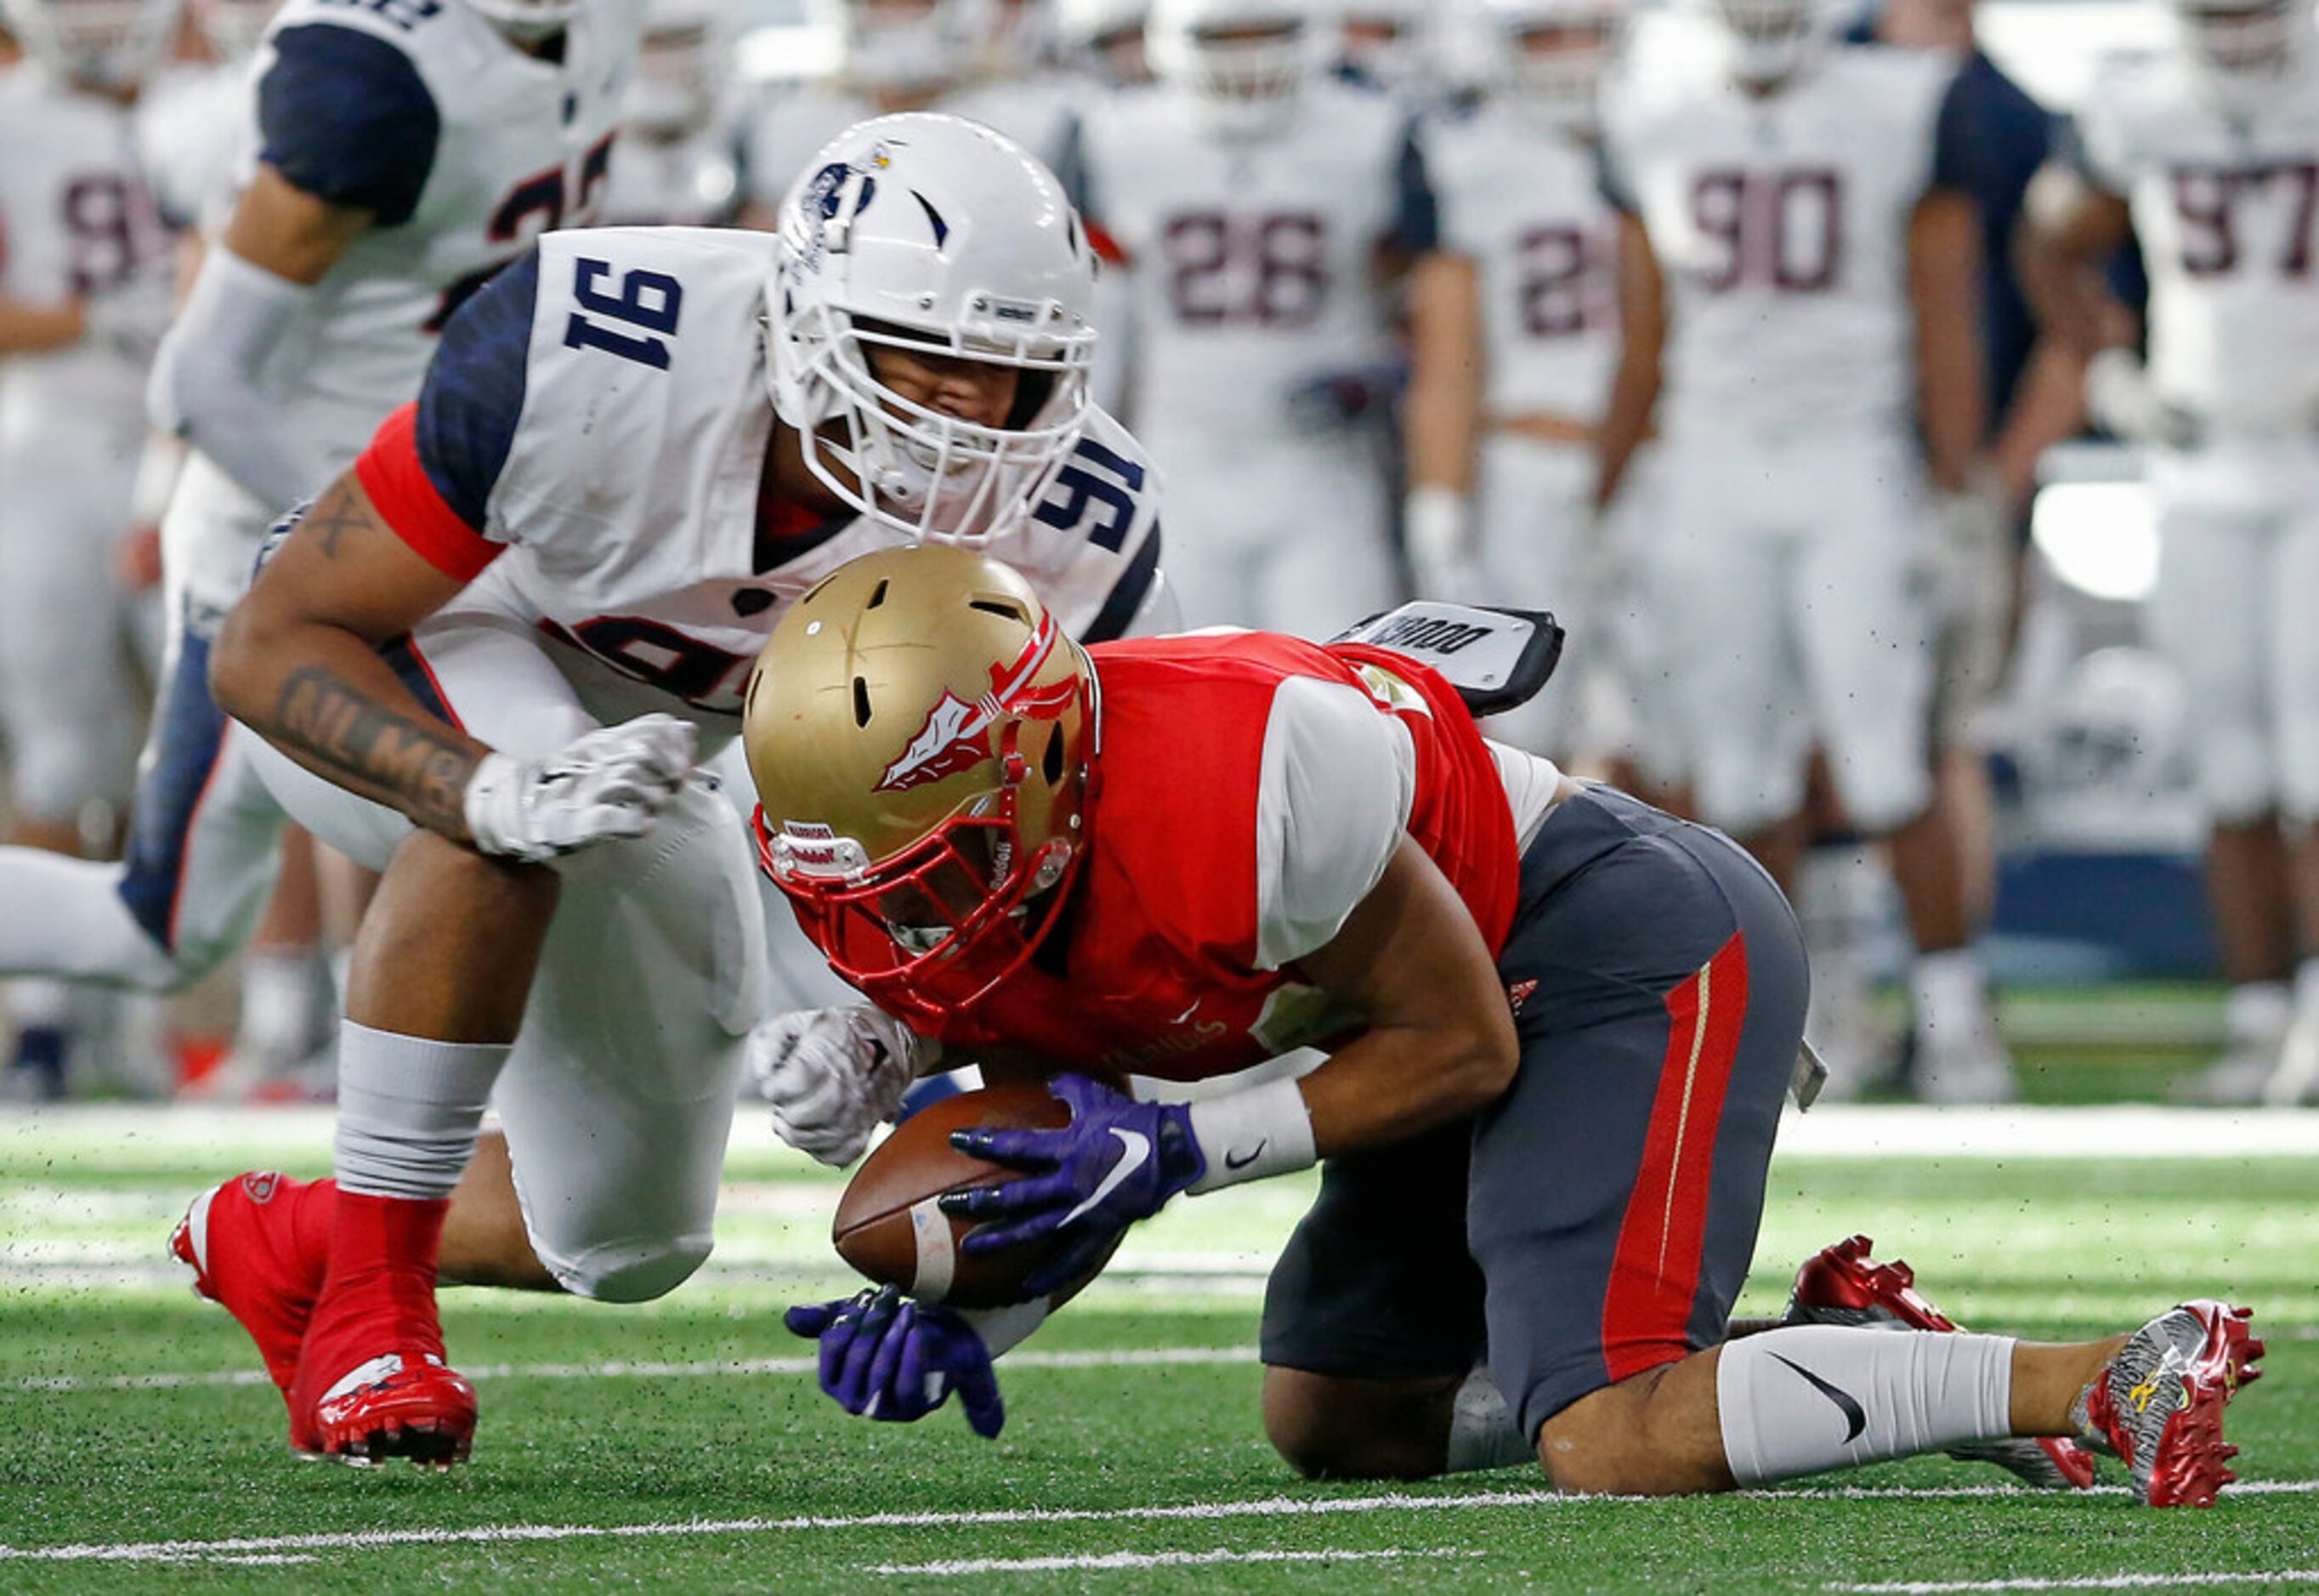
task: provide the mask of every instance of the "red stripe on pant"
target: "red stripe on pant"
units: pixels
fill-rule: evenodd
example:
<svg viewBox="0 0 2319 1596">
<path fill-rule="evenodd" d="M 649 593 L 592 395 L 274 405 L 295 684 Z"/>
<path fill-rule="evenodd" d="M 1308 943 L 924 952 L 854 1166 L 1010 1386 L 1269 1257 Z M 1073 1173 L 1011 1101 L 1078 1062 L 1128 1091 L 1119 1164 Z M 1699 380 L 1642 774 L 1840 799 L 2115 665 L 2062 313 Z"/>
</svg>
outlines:
<svg viewBox="0 0 2319 1596">
<path fill-rule="evenodd" d="M 1602 1342 L 1608 1375 L 1613 1383 L 1683 1358 L 1692 1351 L 1688 1331 L 1703 1252 L 1714 1157 L 1723 1105 L 1746 1013 L 1749 977 L 1744 938 L 1736 933 L 1707 964 L 1665 996 L 1671 1026 L 1640 1166 L 1620 1229 L 1603 1308 Z"/>
</svg>

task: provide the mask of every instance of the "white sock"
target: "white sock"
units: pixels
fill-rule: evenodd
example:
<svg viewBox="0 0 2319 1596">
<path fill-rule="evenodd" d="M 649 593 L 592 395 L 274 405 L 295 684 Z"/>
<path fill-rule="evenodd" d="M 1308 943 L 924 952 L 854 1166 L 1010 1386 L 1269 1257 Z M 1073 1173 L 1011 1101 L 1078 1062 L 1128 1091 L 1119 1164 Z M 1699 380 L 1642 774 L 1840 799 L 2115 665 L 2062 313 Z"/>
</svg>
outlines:
<svg viewBox="0 0 2319 1596">
<path fill-rule="evenodd" d="M 120 865 L 78 860 L 27 847 L 0 847 L 0 975 L 51 975 L 167 992 L 182 983 L 169 955 L 146 934 L 116 891 L 123 873 Z"/>
<path fill-rule="evenodd" d="M 2294 996 L 2289 984 L 2281 980 L 2237 984 L 2228 991 L 2225 1006 L 2226 1031 L 2232 1047 L 2256 1052 L 2277 1046 L 2291 1020 Z"/>
<path fill-rule="evenodd" d="M 2293 1005 L 2296 1013 L 2305 1015 L 2319 1014 L 2319 958 L 2306 958 L 2298 965 L 2294 982 Z"/>
<path fill-rule="evenodd" d="M 310 951 L 253 951 L 245 956 L 241 977 L 241 1004 L 236 1046 L 257 1053 L 277 1057 L 293 1057 L 310 1051 L 313 1042 L 315 960 Z"/>
<path fill-rule="evenodd" d="M 1969 948 L 1918 954 L 1912 966 L 1912 982 L 1917 1034 L 1930 1043 L 1974 1035 L 1990 1027 L 1985 972 L 1978 953 Z"/>
<path fill-rule="evenodd" d="M 1733 1476 L 1743 1485 L 1904 1456 L 1955 1445 L 2009 1438 L 2011 1337 L 1801 1325 L 1726 1341 L 1718 1360 L 1718 1398 L 1724 1449 Z"/>
<path fill-rule="evenodd" d="M 511 1050 L 507 1044 L 458 1044 L 383 1032 L 345 1020 L 340 1029 L 335 1168 L 340 1189 L 356 1195 L 425 1200 L 448 1196 L 472 1154 L 491 1090 Z"/>
<path fill-rule="evenodd" d="M 1537 1450 L 1521 1433 L 1508 1402 L 1491 1380 L 1485 1369 L 1477 1367 L 1468 1375 L 1455 1395 L 1445 1471 L 1452 1474 L 1502 1469 L 1538 1461 Z"/>
</svg>

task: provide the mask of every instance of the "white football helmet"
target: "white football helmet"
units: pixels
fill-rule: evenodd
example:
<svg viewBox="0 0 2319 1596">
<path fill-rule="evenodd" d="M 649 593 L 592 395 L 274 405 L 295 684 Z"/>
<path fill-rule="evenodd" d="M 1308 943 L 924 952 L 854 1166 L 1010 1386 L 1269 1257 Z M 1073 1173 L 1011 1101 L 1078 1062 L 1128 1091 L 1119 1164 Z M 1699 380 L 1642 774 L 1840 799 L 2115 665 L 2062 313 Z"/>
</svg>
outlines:
<svg viewBox="0 0 2319 1596">
<path fill-rule="evenodd" d="M 588 0 L 465 0 L 465 4 L 510 41 L 520 44 L 543 41 L 564 30 L 584 12 Z"/>
<path fill-rule="evenodd" d="M 65 80 L 101 88 L 125 89 L 139 86 L 158 64 L 172 41 L 183 12 L 183 0 L 0 0 L 0 14 L 27 55 Z"/>
<path fill-rule="evenodd" d="M 240 61 L 254 54 L 279 5 L 279 0 L 192 0 L 189 12 L 213 55 L 222 62 Z"/>
<path fill-rule="evenodd" d="M 1596 125 L 1600 86 L 1621 41 L 1627 14 L 1626 0 L 1485 0 L 1484 14 L 1495 35 L 1500 69 L 1497 86 L 1514 105 L 1554 127 L 1575 133 L 1591 132 Z"/>
<path fill-rule="evenodd" d="M 1116 85 L 1148 79 L 1148 66 L 1144 60 L 1144 36 L 1150 0 L 1056 0 L 1054 25 L 1058 50 L 1068 62 L 1093 72 Z"/>
<path fill-rule="evenodd" d="M 1333 15 L 1324 13 L 1317 0 L 1152 0 L 1146 32 L 1148 55 L 1156 77 L 1187 92 L 1222 131 L 1237 133 L 1268 131 L 1291 112 L 1307 87 L 1326 73 L 1338 53 Z"/>
<path fill-rule="evenodd" d="M 711 124 L 729 81 L 731 54 L 726 7 L 722 0 L 649 0 L 635 73 L 623 105 L 623 122 L 645 138 L 669 142 L 699 133 Z"/>
<path fill-rule="evenodd" d="M 851 508 L 921 540 L 978 546 L 1015 524 L 1038 504 L 1078 444 L 1089 410 L 1088 375 L 1097 339 L 1092 316 L 1096 264 L 1082 222 L 1051 172 L 1017 144 L 979 123 L 936 113 L 905 113 L 860 122 L 825 147 L 785 199 L 779 219 L 780 260 L 769 286 L 768 367 L 778 416 L 810 441 L 805 456 L 815 475 Z M 1021 374 L 1015 415 L 1002 427 L 981 426 L 911 401 L 880 382 L 872 361 L 879 348 L 929 351 L 1013 367 Z"/>
<path fill-rule="evenodd" d="M 844 53 L 844 74 L 853 84 L 866 88 L 900 92 L 934 89 L 955 83 L 966 76 L 983 21 L 980 0 L 851 0 L 846 7 Z"/>
<path fill-rule="evenodd" d="M 1800 72 L 1826 42 L 1837 15 L 1824 0 L 1709 0 L 1712 14 L 1724 29 L 1731 50 L 1730 66 L 1733 77 L 1744 85 L 1763 89 L 1781 85 Z"/>
<path fill-rule="evenodd" d="M 2173 0 L 2173 8 L 2183 44 L 2192 63 L 2211 86 L 2227 94 L 2256 90 L 2287 77 L 2309 60 L 2314 13 L 2308 0 Z"/>
<path fill-rule="evenodd" d="M 1431 81 L 1434 74 L 1433 32 L 1435 8 L 1428 0 L 1337 0 L 1340 60 L 1368 81 L 1397 93 L 1422 91 Z"/>
</svg>

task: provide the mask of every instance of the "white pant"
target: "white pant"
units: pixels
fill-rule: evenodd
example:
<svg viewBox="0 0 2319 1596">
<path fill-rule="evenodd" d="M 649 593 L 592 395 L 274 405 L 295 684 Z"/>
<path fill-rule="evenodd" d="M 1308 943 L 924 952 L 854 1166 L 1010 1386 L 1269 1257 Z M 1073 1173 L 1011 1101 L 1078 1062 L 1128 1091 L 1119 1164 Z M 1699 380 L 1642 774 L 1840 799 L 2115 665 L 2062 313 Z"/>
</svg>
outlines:
<svg viewBox="0 0 2319 1596">
<path fill-rule="evenodd" d="M 1809 753 L 1824 750 L 1837 793 L 1853 822 L 1872 834 L 1891 831 L 1920 813 L 1931 799 L 1928 739 L 1934 608 L 1922 565 L 1934 528 L 1916 446 L 1902 436 L 1836 429 L 1778 439 L 1732 437 L 1669 439 L 1665 445 L 1665 525 L 1651 551 L 1645 582 L 1655 625 L 1668 641 L 1665 669 L 1702 817 L 1742 835 L 1778 822 L 1802 808 Z"/>
<path fill-rule="evenodd" d="M 591 848 L 563 862 L 564 887 L 514 1050 L 492 1097 L 513 1160 L 515 1184 L 536 1255 L 566 1289 L 587 1297 L 631 1302 L 662 1294 L 688 1276 L 709 1251 L 718 1177 L 743 1067 L 742 1040 L 766 1005 L 764 923 L 751 850 L 728 798 L 701 783 L 681 791 L 646 838 Z M 595 726 L 565 680 L 532 638 L 513 629 L 438 620 L 421 629 L 420 645 L 448 708 L 476 737 L 506 753 L 541 756 Z M 309 773 L 271 746 L 249 740 L 254 768 L 293 819 L 362 864 L 383 870 L 413 827 L 403 816 Z"/>
<path fill-rule="evenodd" d="M 66 824 L 91 799 L 125 805 L 131 794 L 140 715 L 134 643 L 139 601 L 120 584 L 114 563 L 130 525 L 142 428 L 103 426 L 99 418 L 75 418 L 78 425 L 49 428 L 49 436 L 14 438 L 0 455 L 0 727 L 6 734 L 14 804 L 27 819 Z"/>
<path fill-rule="evenodd" d="M 1398 584 L 1387 540 L 1384 481 L 1376 463 L 1356 439 L 1285 437 L 1229 441 L 1150 429 L 1143 439 L 1167 476 L 1166 567 L 1187 627 L 1242 626 L 1323 639 L 1385 609 L 1397 599 Z"/>
<path fill-rule="evenodd" d="M 2319 448 L 2279 442 L 2203 461 L 2163 460 L 2153 464 L 2152 482 L 2160 511 L 2161 565 L 2152 608 L 2153 639 L 2176 664 L 2185 682 L 2190 743 L 2200 795 L 2214 819 L 2229 825 L 2278 811 L 2296 821 L 2319 820 L 2319 631 L 2312 614 L 2319 597 Z"/>
<path fill-rule="evenodd" d="M 0 904 L 40 911 L 0 918 L 0 973 L 59 975 L 151 990 L 175 990 L 197 979 L 243 946 L 278 873 L 282 812 L 250 765 L 254 735 L 227 723 L 211 699 L 207 681 L 209 649 L 227 612 L 248 588 L 256 553 L 273 514 L 201 455 L 193 454 L 180 475 L 161 521 L 167 631 L 154 712 L 136 768 L 131 834 L 123 862 L 67 872 L 21 850 L 0 849 Z"/>
</svg>

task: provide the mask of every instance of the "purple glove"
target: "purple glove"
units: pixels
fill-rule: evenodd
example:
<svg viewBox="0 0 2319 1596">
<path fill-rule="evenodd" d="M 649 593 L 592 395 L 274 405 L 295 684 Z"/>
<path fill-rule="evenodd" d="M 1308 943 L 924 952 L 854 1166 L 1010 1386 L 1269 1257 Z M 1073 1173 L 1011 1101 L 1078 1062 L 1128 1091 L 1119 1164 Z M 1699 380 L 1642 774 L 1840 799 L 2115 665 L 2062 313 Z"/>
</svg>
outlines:
<svg viewBox="0 0 2319 1596">
<path fill-rule="evenodd" d="M 988 1351 L 976 1331 L 954 1312 L 910 1300 L 890 1285 L 831 1303 L 790 1307 L 783 1319 L 791 1333 L 818 1341 L 820 1387 L 850 1413 L 882 1421 L 912 1423 L 940 1407 L 955 1389 L 971 1429 L 985 1438 L 996 1438 L 1004 1426 L 1004 1408 Z"/>
<path fill-rule="evenodd" d="M 1071 1284 L 1096 1268 L 1120 1231 L 1150 1216 L 1205 1173 L 1206 1163 L 1183 1105 L 1139 1103 L 1089 1078 L 1067 1073 L 1050 1081 L 1050 1088 L 1073 1111 L 1069 1125 L 1058 1130 L 973 1128 L 952 1133 L 951 1145 L 961 1153 L 1027 1172 L 1024 1177 L 1006 1184 L 965 1188 L 940 1199 L 943 1213 L 983 1222 L 961 1243 L 964 1253 L 978 1257 L 1070 1231 L 1072 1243 L 1024 1280 L 1025 1291 L 1038 1296 Z"/>
</svg>

